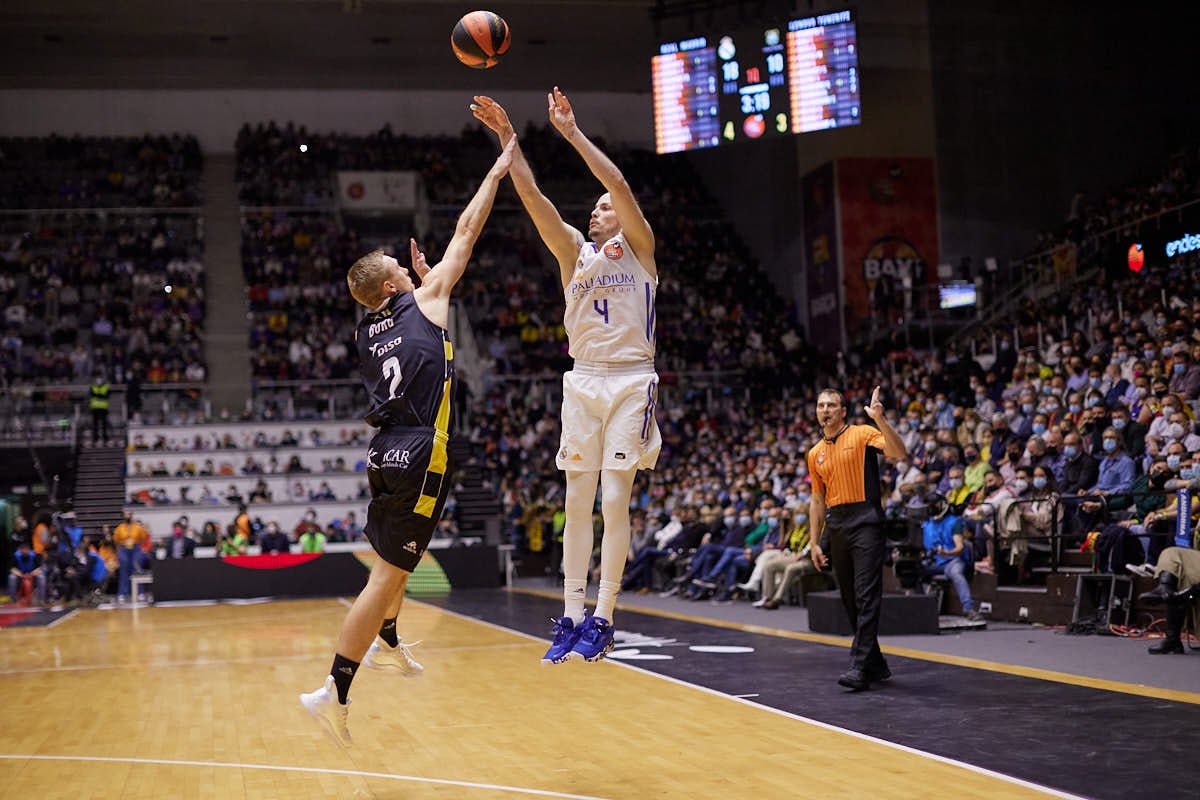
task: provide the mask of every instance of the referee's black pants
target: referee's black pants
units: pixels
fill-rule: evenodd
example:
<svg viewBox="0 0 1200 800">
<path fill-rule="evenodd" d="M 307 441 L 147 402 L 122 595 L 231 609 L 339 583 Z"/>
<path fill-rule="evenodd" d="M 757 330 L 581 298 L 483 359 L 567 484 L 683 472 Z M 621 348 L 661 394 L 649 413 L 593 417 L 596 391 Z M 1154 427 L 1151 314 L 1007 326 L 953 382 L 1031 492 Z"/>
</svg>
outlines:
<svg viewBox="0 0 1200 800">
<path fill-rule="evenodd" d="M 885 545 L 882 510 L 871 503 L 850 503 L 827 508 L 826 527 L 830 537 L 830 560 L 839 589 L 854 635 L 851 651 L 851 668 L 867 670 L 879 667 L 884 663 L 877 639 L 882 597 L 882 571 L 885 553 Z"/>
</svg>

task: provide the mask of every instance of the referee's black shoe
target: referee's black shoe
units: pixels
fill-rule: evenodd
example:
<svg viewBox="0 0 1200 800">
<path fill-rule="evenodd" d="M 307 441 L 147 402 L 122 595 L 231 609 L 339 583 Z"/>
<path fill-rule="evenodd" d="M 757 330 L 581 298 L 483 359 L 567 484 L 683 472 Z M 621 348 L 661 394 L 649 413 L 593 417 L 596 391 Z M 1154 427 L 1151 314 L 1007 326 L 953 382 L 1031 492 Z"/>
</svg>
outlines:
<svg viewBox="0 0 1200 800">
<path fill-rule="evenodd" d="M 855 667 L 848 670 L 838 678 L 838 684 L 854 692 L 863 691 L 869 689 L 869 682 L 863 670 Z"/>
<path fill-rule="evenodd" d="M 870 665 L 865 668 L 864 673 L 865 678 L 871 683 L 875 683 L 888 680 L 893 676 L 886 661 L 881 660 L 879 663 Z"/>
</svg>

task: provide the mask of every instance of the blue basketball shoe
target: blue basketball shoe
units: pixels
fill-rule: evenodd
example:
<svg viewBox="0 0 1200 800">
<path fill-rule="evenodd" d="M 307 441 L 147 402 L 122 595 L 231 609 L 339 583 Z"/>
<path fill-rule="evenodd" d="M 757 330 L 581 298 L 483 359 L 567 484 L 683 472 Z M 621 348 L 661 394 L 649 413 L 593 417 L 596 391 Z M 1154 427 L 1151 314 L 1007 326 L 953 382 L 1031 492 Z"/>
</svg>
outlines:
<svg viewBox="0 0 1200 800">
<path fill-rule="evenodd" d="M 570 659 L 572 651 L 578 641 L 586 623 L 576 625 L 571 617 L 564 617 L 552 618 L 554 637 L 553 642 L 541 660 L 542 664 L 558 664 L 563 663 Z"/>
<path fill-rule="evenodd" d="M 608 620 L 594 616 L 588 616 L 579 627 L 581 631 L 569 657 L 573 659 L 580 659 L 590 662 L 595 662 L 603 659 L 614 647 L 614 639 L 615 631 L 612 624 Z"/>
</svg>

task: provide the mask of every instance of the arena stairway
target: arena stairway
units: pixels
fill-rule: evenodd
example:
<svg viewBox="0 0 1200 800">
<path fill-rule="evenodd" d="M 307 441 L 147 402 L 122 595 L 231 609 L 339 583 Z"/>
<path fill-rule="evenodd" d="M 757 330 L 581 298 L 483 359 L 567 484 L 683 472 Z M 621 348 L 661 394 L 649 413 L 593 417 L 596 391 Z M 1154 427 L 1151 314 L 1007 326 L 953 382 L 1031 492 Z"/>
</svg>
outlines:
<svg viewBox="0 0 1200 800">
<path fill-rule="evenodd" d="M 111 446 L 81 447 L 78 452 L 77 470 L 73 503 L 77 523 L 88 534 L 99 533 L 104 526 L 112 527 L 120 522 L 124 503 L 124 477 L 125 451 L 123 445 Z"/>
<path fill-rule="evenodd" d="M 450 449 L 458 465 L 454 496 L 458 507 L 456 513 L 460 538 L 479 537 L 486 544 L 500 544 L 502 507 L 498 495 L 484 482 L 484 471 L 475 452 L 476 446 L 462 439 L 452 439 Z"/>
</svg>

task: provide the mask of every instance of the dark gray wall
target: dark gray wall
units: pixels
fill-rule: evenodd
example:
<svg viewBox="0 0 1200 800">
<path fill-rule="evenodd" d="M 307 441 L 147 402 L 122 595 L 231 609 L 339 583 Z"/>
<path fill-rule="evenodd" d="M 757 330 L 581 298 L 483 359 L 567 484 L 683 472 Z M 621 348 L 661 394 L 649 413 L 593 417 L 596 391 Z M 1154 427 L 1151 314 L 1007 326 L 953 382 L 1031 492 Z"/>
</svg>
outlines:
<svg viewBox="0 0 1200 800">
<path fill-rule="evenodd" d="M 1195 147 L 1200 116 L 1194 43 L 1196 12 L 1193 4 L 1080 2 L 928 0 L 934 83 L 943 260 L 958 263 L 960 256 L 1009 258 L 1029 251 L 1037 231 L 1065 221 L 1074 192 L 1099 193 L 1112 186 L 1158 174 L 1166 153 L 1188 141 Z"/>
</svg>

